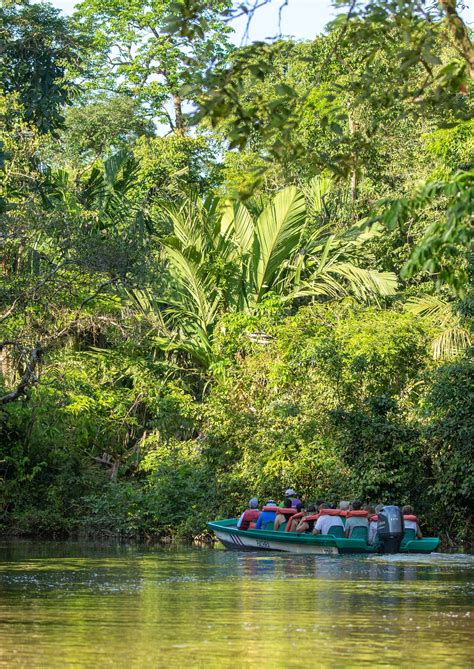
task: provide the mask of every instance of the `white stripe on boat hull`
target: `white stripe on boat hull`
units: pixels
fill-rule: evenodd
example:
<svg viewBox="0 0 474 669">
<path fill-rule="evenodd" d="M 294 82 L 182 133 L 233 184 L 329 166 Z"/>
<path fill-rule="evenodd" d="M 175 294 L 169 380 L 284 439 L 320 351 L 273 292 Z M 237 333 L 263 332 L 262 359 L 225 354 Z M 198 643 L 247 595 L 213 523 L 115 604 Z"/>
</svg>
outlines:
<svg viewBox="0 0 474 669">
<path fill-rule="evenodd" d="M 271 550 L 301 554 L 308 554 L 331 555 L 338 554 L 337 547 L 302 544 L 282 542 L 273 539 L 265 540 L 235 534 L 231 532 L 222 532 L 214 530 L 216 537 L 225 545 L 234 544 L 236 549 L 243 548 L 261 550 Z"/>
</svg>

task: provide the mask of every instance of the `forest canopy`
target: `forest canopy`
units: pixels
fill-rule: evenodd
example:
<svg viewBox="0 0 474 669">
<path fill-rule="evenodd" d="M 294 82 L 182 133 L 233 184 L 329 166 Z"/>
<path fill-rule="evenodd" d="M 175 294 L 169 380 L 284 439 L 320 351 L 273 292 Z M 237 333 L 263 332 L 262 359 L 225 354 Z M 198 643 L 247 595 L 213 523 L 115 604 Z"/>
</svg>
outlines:
<svg viewBox="0 0 474 669">
<path fill-rule="evenodd" d="M 472 449 L 472 235 L 474 212 L 474 47 L 457 1 L 387 0 L 335 2 L 340 15 L 314 40 L 274 39 L 235 46 L 231 19 L 259 12 L 258 3 L 82 0 L 69 18 L 46 2 L 7 1 L 0 12 L 0 529 L 15 534 L 93 532 L 132 536 L 200 534 L 209 518 L 235 514 L 249 495 L 280 497 L 285 487 L 295 487 L 305 500 L 358 497 L 370 503 L 414 503 L 425 526 L 452 545 L 472 541 L 473 454 Z"/>
</svg>

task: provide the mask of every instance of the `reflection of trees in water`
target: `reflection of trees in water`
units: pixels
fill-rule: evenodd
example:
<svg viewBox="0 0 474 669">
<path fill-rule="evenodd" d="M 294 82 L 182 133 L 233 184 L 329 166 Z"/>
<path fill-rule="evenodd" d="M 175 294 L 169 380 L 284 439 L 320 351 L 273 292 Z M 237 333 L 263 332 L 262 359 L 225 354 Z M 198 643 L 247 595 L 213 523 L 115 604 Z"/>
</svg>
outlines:
<svg viewBox="0 0 474 669">
<path fill-rule="evenodd" d="M 220 667 L 352 666 L 389 664 L 396 667 L 430 657 L 431 666 L 443 666 L 447 657 L 457 658 L 457 666 L 468 666 L 470 659 L 468 601 L 460 586 L 466 584 L 473 570 L 429 564 L 394 562 L 380 558 L 294 556 L 273 554 L 242 554 L 211 550 L 151 549 L 136 546 L 92 547 L 85 545 L 52 544 L 48 558 L 48 543 L 32 549 L 12 549 L 0 573 L 0 602 L 9 622 L 2 640 L 2 657 L 13 657 L 13 650 L 21 649 L 21 663 L 33 666 L 99 666 L 103 658 L 117 657 L 119 666 Z M 20 580 L 28 574 L 42 582 L 35 590 Z M 456 617 L 448 618 L 440 614 L 456 607 Z M 19 578 L 6 580 L 6 567 Z M 445 634 L 448 620 L 450 635 Z"/>
</svg>

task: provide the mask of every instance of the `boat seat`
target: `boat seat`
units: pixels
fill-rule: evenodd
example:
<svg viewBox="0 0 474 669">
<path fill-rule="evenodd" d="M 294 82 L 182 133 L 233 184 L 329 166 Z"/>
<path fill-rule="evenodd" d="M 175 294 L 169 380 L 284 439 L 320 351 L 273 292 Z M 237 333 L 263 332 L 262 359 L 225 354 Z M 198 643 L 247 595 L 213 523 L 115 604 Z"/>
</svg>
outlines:
<svg viewBox="0 0 474 669">
<path fill-rule="evenodd" d="M 343 526 L 337 525 L 332 525 L 328 530 L 327 534 L 335 537 L 342 538 L 344 537 L 344 530 Z"/>
<path fill-rule="evenodd" d="M 263 529 L 268 530 L 273 530 L 274 528 L 274 522 L 272 519 L 271 521 L 267 521 Z"/>
<path fill-rule="evenodd" d="M 368 528 L 366 527 L 361 526 L 357 526 L 352 529 L 350 536 L 351 539 L 356 539 L 365 541 L 367 544 L 368 540 Z"/>
<path fill-rule="evenodd" d="M 415 540 L 416 538 L 416 531 L 413 529 L 405 529 L 404 531 L 404 535 L 401 543 L 404 545 L 411 541 Z"/>
<path fill-rule="evenodd" d="M 286 531 L 287 522 L 285 521 L 279 526 L 278 531 L 284 532 L 285 531 Z"/>
</svg>

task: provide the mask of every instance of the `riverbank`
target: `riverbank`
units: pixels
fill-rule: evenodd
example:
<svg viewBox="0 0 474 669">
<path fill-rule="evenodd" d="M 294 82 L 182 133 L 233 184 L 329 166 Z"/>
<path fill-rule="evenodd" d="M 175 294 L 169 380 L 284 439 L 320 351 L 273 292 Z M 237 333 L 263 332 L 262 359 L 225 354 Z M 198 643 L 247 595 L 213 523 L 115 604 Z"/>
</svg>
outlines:
<svg viewBox="0 0 474 669">
<path fill-rule="evenodd" d="M 108 544 L 145 546 L 202 547 L 210 547 L 223 548 L 212 532 L 206 530 L 197 535 L 185 536 L 178 534 L 145 534 L 126 535 L 112 532 L 102 533 L 92 533 L 84 530 L 75 532 L 65 533 L 52 532 L 48 533 L 26 532 L 19 534 L 12 532 L 6 532 L 0 533 L 0 541 L 22 541 L 27 542 L 31 541 L 50 542 L 64 541 L 76 543 Z M 459 553 L 474 554 L 474 544 L 467 542 L 457 545 L 447 541 L 442 534 L 435 533 L 430 536 L 439 536 L 441 542 L 436 552 L 446 554 Z"/>
<path fill-rule="evenodd" d="M 202 379 L 163 379 L 150 361 L 142 356 L 137 374 L 132 359 L 125 354 L 101 369 L 87 351 L 72 353 L 61 361 L 61 378 L 56 376 L 53 358 L 48 382 L 35 388 L 30 398 L 1 410 L 0 531 L 16 534 L 69 536 L 78 533 L 133 537 L 164 536 L 191 538 L 204 532 L 209 519 L 232 517 L 245 508 L 250 497 L 281 499 L 285 489 L 293 486 L 305 502 L 361 499 L 364 503 L 412 504 L 426 534 L 441 534 L 446 545 L 474 544 L 471 498 L 474 462 L 472 458 L 472 365 L 466 360 L 447 363 L 432 361 L 426 329 L 418 319 L 394 308 L 380 311 L 348 302 L 338 305 L 315 304 L 290 315 L 278 304 L 257 315 L 226 316 L 214 347 L 222 365 L 210 369 Z M 259 344 L 248 332 L 266 332 L 265 345 Z"/>
</svg>

